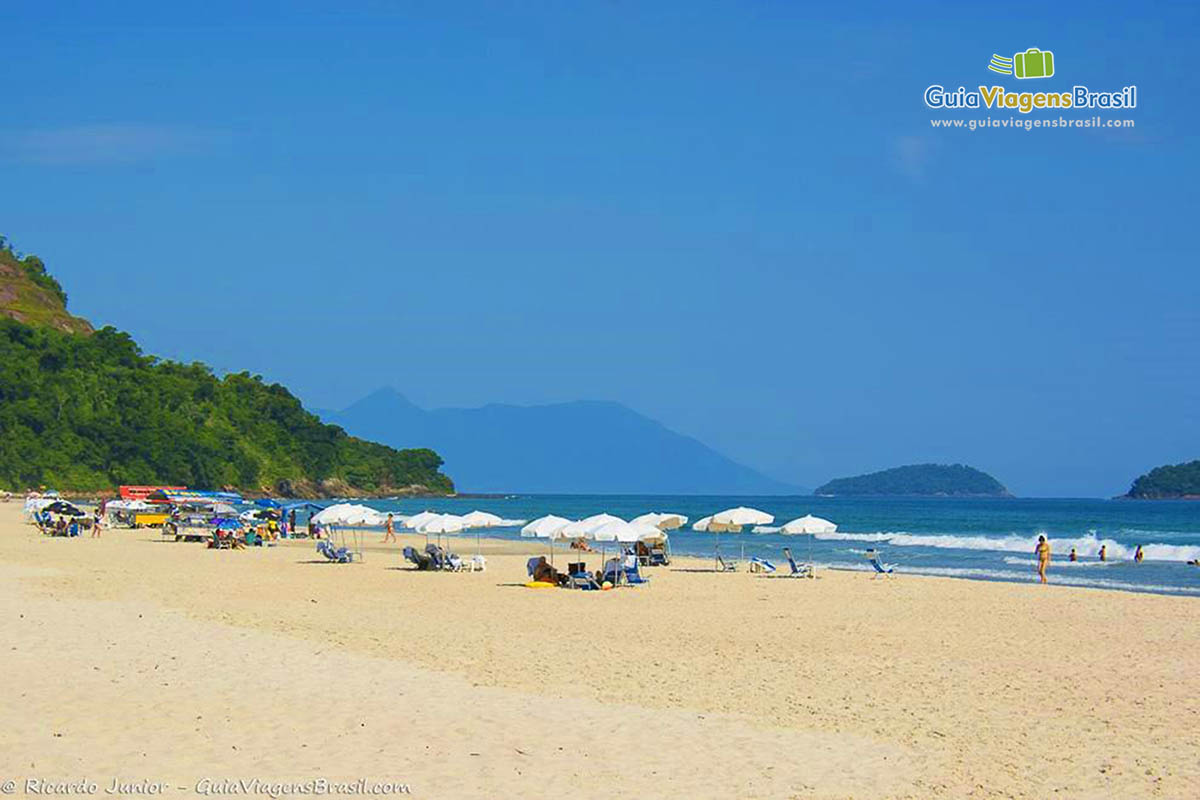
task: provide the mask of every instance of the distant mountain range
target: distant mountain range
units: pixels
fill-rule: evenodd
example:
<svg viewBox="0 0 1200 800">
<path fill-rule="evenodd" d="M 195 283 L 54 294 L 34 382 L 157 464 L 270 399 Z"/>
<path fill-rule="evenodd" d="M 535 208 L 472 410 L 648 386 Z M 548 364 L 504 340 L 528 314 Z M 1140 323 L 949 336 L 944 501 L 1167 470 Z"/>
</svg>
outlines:
<svg viewBox="0 0 1200 800">
<path fill-rule="evenodd" d="M 478 408 L 423 410 L 392 388 L 381 388 L 340 412 L 313 410 L 326 421 L 340 425 L 350 433 L 382 442 L 432 447 L 443 456 L 460 492 L 490 492 L 648 494 L 802 494 L 805 490 L 780 482 L 732 460 L 691 437 L 684 436 L 616 402 L 584 401 L 535 406 L 491 404 Z"/>
<path fill-rule="evenodd" d="M 884 495 L 891 496 L 1009 497 L 1013 496 L 1000 482 L 986 473 L 965 465 L 920 464 L 898 467 L 864 475 L 833 480 L 816 489 L 814 493 L 818 495 L 853 496 Z"/>
</svg>

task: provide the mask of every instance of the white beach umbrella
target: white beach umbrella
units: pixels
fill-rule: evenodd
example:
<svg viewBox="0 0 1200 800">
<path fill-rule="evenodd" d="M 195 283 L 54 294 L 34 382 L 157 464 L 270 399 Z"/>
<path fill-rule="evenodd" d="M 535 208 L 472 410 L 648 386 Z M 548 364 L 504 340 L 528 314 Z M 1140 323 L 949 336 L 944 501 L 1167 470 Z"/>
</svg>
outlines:
<svg viewBox="0 0 1200 800">
<path fill-rule="evenodd" d="M 733 526 L 737 528 L 747 525 L 768 525 L 774 521 L 774 516 L 760 510 L 747 507 L 736 507 L 712 515 L 712 523 L 725 526 Z"/>
<path fill-rule="evenodd" d="M 687 516 L 681 514 L 652 512 L 641 515 L 630 520 L 631 524 L 645 524 L 653 526 L 661 530 L 673 530 L 681 527 L 687 524 L 688 520 Z"/>
<path fill-rule="evenodd" d="M 322 525 L 355 527 L 362 526 L 376 526 L 384 524 L 387 517 L 376 510 L 361 504 L 338 503 L 314 514 L 311 520 Z"/>
<path fill-rule="evenodd" d="M 546 515 L 530 522 L 521 528 L 520 535 L 525 538 L 544 538 L 550 540 L 551 554 L 551 562 L 553 565 L 554 552 L 553 543 L 563 529 L 573 522 L 568 519 L 553 515 Z"/>
<path fill-rule="evenodd" d="M 714 514 L 709 520 L 705 529 L 716 534 L 714 550 L 714 558 L 715 566 L 719 569 L 720 558 L 719 553 L 719 533 L 725 531 L 735 531 L 740 532 L 745 525 L 768 525 L 774 521 L 774 516 L 770 514 L 757 509 L 746 507 L 735 507 Z"/>
<path fill-rule="evenodd" d="M 838 526 L 830 521 L 810 514 L 792 520 L 779 528 L 778 532 L 785 535 L 808 535 L 808 556 L 807 560 L 810 567 L 809 575 L 812 576 L 812 541 L 815 534 L 836 532 Z"/>
<path fill-rule="evenodd" d="M 410 517 L 404 522 L 404 526 L 416 531 L 425 523 L 439 516 L 438 513 L 426 510 Z"/>
<path fill-rule="evenodd" d="M 605 513 L 600 513 L 569 524 L 560 530 L 556 538 L 562 539 L 575 538 L 591 538 L 595 531 L 607 524 L 614 522 L 625 523 L 621 518 Z"/>
<path fill-rule="evenodd" d="M 462 516 L 464 527 L 471 528 L 475 528 L 492 527 L 501 525 L 506 521 L 497 515 L 479 510 L 475 510 Z"/>
<path fill-rule="evenodd" d="M 521 529 L 520 536 L 527 538 L 552 538 L 567 525 L 572 524 L 571 520 L 553 515 L 546 515 L 530 522 Z"/>
<path fill-rule="evenodd" d="M 620 519 L 616 519 L 604 523 L 590 531 L 590 538 L 598 542 L 636 542 L 639 529 Z"/>
<path fill-rule="evenodd" d="M 645 525 L 634 525 L 618 518 L 614 518 L 590 530 L 589 538 L 601 543 L 601 570 L 606 572 L 606 544 L 610 542 L 625 544 L 636 542 L 640 536 L 648 532 L 659 532 L 653 526 Z M 619 571 L 615 577 L 619 579 Z"/>
<path fill-rule="evenodd" d="M 386 515 L 365 505 L 348 503 L 339 503 L 330 506 L 312 515 L 311 520 L 332 532 L 339 528 L 354 528 L 354 547 L 359 563 L 363 558 L 363 553 L 360 528 L 364 526 L 383 526 L 386 522 Z M 345 534 L 343 530 L 341 536 L 342 546 L 345 547 Z M 326 538 L 332 539 L 332 534 Z"/>
<path fill-rule="evenodd" d="M 442 534 L 448 534 L 459 533 L 467 527 L 462 517 L 450 514 L 439 514 L 425 522 L 418 528 L 419 532 L 429 535 L 433 533 L 438 535 L 438 543 L 440 548 Z"/>
<path fill-rule="evenodd" d="M 460 532 L 467 527 L 463 518 L 455 515 L 447 514 L 439 514 L 423 523 L 418 527 L 419 532 L 428 533 L 447 534 Z"/>
<path fill-rule="evenodd" d="M 507 521 L 497 515 L 479 510 L 475 510 L 462 516 L 465 528 L 472 528 L 476 530 L 477 551 L 477 555 L 480 555 L 481 547 L 481 535 L 478 529 L 489 527 L 493 527 L 505 525 Z"/>
<path fill-rule="evenodd" d="M 829 533 L 836 532 L 837 528 L 836 524 L 828 520 L 811 515 L 802 517 L 792 520 L 779 528 L 779 533 L 791 535 L 806 534 Z"/>
</svg>

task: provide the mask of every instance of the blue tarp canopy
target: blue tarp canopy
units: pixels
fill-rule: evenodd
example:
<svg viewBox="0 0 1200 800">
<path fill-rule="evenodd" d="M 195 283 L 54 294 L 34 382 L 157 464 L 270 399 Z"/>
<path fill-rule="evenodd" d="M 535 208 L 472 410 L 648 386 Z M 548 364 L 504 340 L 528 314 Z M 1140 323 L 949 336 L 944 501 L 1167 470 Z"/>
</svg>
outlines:
<svg viewBox="0 0 1200 800">
<path fill-rule="evenodd" d="M 281 504 L 276 500 L 269 498 L 259 498 L 254 501 L 255 505 L 265 508 L 280 508 Z"/>
<path fill-rule="evenodd" d="M 285 511 L 300 510 L 319 511 L 324 509 L 326 507 L 310 502 L 305 501 L 303 502 L 296 502 L 283 505 L 281 509 Z"/>
</svg>

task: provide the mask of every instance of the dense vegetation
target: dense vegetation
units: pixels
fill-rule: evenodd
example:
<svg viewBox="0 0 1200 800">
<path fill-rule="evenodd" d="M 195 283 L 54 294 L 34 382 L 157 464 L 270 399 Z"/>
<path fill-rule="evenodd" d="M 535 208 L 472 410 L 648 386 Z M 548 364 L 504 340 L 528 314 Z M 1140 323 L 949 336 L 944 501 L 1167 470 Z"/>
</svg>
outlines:
<svg viewBox="0 0 1200 800">
<path fill-rule="evenodd" d="M 1160 466 L 1137 478 L 1128 493 L 1126 497 L 1142 499 L 1157 499 L 1191 497 L 1200 497 L 1200 459 L 1188 463 Z"/>
<path fill-rule="evenodd" d="M 442 459 L 429 449 L 399 450 L 351 437 L 338 427 L 323 424 L 283 387 L 243 373 L 218 378 L 203 364 L 184 365 L 144 355 L 128 335 L 109 327 L 93 333 L 89 323 L 66 312 L 66 293 L 36 256 L 21 256 L 0 236 L 0 487 L 13 490 L 42 486 L 81 491 L 106 490 L 123 483 L 186 485 L 197 489 L 230 488 L 307 496 L 325 494 L 388 493 L 414 489 L 443 494 L 454 490 L 451 481 L 439 471 Z"/>
<path fill-rule="evenodd" d="M 199 488 L 236 487 L 246 489 L 277 488 L 282 480 L 304 495 L 321 491 L 320 482 L 331 480 L 365 492 L 388 491 L 418 484 L 438 493 L 452 491 L 452 482 L 438 471 L 442 460 L 433 450 L 398 450 L 351 437 L 338 427 L 323 424 L 283 387 L 243 373 L 218 378 L 203 364 L 186 365 L 145 356 L 128 335 L 108 327 L 87 336 L 0 319 L 0 486 L 12 489 L 43 485 L 82 490 L 105 489 L 121 483 L 170 483 Z"/>
<path fill-rule="evenodd" d="M 922 464 L 898 467 L 860 476 L 833 480 L 815 490 L 814 494 L 825 495 L 974 496 L 1010 497 L 1007 489 L 990 475 L 965 465 Z"/>
</svg>

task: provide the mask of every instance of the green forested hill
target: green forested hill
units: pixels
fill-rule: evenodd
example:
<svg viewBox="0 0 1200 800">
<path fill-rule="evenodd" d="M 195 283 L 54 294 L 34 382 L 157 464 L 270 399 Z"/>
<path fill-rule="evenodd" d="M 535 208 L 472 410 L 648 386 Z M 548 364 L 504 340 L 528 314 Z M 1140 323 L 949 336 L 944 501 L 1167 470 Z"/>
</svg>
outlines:
<svg viewBox="0 0 1200 800">
<path fill-rule="evenodd" d="M 91 326 L 65 312 L 65 295 L 41 268 L 28 269 L 5 247 L 7 272 L 0 272 L 0 488 L 15 490 L 41 486 L 80 491 L 105 490 L 122 483 L 172 484 L 204 489 L 224 487 L 305 496 L 412 491 L 453 492 L 452 482 L 439 471 L 442 459 L 429 449 L 400 450 L 351 437 L 338 427 L 321 423 L 286 388 L 243 373 L 218 378 L 204 364 L 180 364 L 144 355 L 128 335 L 109 327 L 91 333 Z M 34 315 L 24 303 L 34 294 L 40 305 Z"/>
<path fill-rule="evenodd" d="M 981 471 L 965 465 L 920 464 L 899 467 L 859 476 L 833 480 L 815 490 L 813 494 L 826 495 L 962 496 L 981 496 L 1004 497 L 1011 496 L 1007 489 L 993 477 Z"/>
<path fill-rule="evenodd" d="M 1160 466 L 1137 478 L 1126 496 L 1132 498 L 1143 499 L 1200 498 L 1200 460 L 1180 464 Z"/>
</svg>

